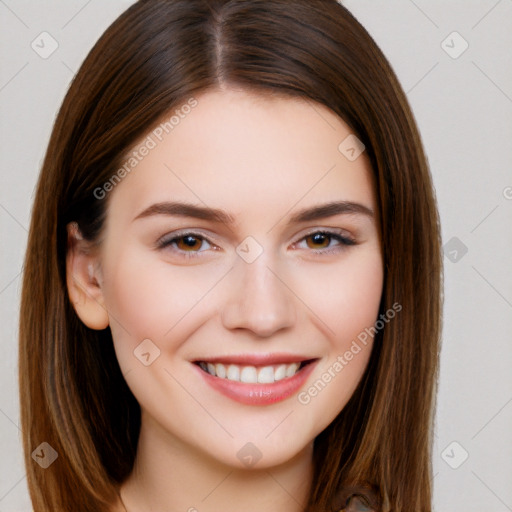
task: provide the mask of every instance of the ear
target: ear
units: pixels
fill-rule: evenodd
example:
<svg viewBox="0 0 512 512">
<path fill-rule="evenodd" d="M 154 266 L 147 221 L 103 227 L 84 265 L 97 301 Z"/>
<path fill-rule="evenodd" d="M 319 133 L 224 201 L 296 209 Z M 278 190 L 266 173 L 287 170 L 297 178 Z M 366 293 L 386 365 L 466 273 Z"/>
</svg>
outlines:
<svg viewBox="0 0 512 512">
<path fill-rule="evenodd" d="M 68 238 L 66 260 L 66 280 L 69 297 L 77 314 L 84 324 L 92 329 L 99 330 L 105 329 L 109 324 L 109 317 L 105 306 L 101 284 L 102 280 L 99 260 L 92 248 L 90 243 L 84 240 L 76 222 L 72 222 L 67 225 Z"/>
</svg>

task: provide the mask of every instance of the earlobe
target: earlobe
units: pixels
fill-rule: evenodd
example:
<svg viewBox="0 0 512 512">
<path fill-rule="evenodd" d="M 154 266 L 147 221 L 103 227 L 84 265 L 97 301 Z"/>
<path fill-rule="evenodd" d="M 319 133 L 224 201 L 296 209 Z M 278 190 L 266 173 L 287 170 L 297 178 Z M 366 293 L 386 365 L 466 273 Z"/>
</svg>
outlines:
<svg viewBox="0 0 512 512">
<path fill-rule="evenodd" d="M 66 260 L 66 279 L 69 298 L 78 316 L 87 327 L 97 330 L 105 329 L 109 324 L 109 317 L 104 302 L 103 292 L 100 283 L 98 258 L 87 241 L 83 239 L 76 221 L 67 225 L 68 237 Z"/>
</svg>

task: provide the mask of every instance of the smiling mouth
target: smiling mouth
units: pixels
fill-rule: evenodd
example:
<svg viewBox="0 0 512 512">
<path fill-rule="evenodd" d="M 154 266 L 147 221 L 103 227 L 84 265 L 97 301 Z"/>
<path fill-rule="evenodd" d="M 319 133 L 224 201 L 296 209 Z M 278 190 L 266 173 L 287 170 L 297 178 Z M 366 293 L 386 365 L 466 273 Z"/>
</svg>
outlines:
<svg viewBox="0 0 512 512">
<path fill-rule="evenodd" d="M 293 377 L 309 364 L 317 359 L 310 359 L 305 361 L 261 366 L 216 363 L 201 361 L 195 362 L 202 370 L 212 376 L 236 382 L 251 384 L 269 384 L 287 379 Z"/>
</svg>

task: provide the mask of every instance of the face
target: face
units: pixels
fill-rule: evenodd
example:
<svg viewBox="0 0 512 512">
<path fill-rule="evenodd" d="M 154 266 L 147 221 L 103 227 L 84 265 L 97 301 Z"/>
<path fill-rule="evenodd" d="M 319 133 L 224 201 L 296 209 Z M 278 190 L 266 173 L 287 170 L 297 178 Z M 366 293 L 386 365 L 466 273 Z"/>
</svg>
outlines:
<svg viewBox="0 0 512 512">
<path fill-rule="evenodd" d="M 247 456 L 261 457 L 259 468 L 283 463 L 301 452 L 343 409 L 364 373 L 372 347 L 371 337 L 361 343 L 361 333 L 376 322 L 382 290 L 383 269 L 376 204 L 370 165 L 364 152 L 357 158 L 341 144 L 352 133 L 348 126 L 328 109 L 316 103 L 290 98 L 271 98 L 233 90 L 203 92 L 167 134 L 161 128 L 147 134 L 133 149 L 139 158 L 131 171 L 109 193 L 107 219 L 99 256 L 102 293 L 120 367 L 142 410 L 142 427 L 146 435 L 161 435 L 176 446 L 186 446 L 227 465 L 239 467 L 247 464 Z"/>
</svg>

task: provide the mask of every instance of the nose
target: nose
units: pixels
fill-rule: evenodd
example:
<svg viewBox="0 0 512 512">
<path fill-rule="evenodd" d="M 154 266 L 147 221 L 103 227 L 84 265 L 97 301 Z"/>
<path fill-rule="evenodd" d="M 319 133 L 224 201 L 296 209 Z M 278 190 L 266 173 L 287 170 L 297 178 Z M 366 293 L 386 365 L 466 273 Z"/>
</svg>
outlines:
<svg viewBox="0 0 512 512">
<path fill-rule="evenodd" d="M 259 337 L 269 337 L 281 329 L 289 328 L 296 322 L 296 312 L 293 293 L 286 285 L 277 265 L 268 259 L 264 253 L 250 264 L 238 257 L 234 268 L 230 273 L 229 294 L 222 311 L 222 323 L 228 329 L 246 329 L 251 331 Z"/>
</svg>

